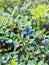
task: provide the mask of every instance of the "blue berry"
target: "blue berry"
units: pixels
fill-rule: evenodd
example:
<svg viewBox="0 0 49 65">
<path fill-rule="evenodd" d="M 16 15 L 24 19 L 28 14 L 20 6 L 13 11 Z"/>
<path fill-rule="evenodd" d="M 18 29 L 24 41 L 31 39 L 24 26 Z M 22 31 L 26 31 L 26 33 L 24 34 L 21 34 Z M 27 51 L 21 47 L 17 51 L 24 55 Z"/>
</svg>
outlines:
<svg viewBox="0 0 49 65">
<path fill-rule="evenodd" d="M 23 34 L 25 35 L 29 35 L 30 33 L 30 28 L 26 28 Z"/>
<path fill-rule="evenodd" d="M 5 39 L 1 39 L 1 42 L 4 43 L 5 43 Z"/>
<path fill-rule="evenodd" d="M 12 47 L 10 48 L 14 48 L 14 45 L 11 39 L 10 41 L 9 39 L 8 44 Z"/>
<path fill-rule="evenodd" d="M 9 46 L 12 46 L 10 47 L 14 49 L 14 44 L 13 43 Z"/>
<path fill-rule="evenodd" d="M 49 31 L 49 25 L 48 24 L 44 24 L 44 27 L 46 31 Z"/>
<path fill-rule="evenodd" d="M 40 59 L 37 57 L 35 57 L 34 60 L 37 61 Z"/>
<path fill-rule="evenodd" d="M 48 27 L 48 24 L 44 24 L 44 28 Z"/>
<path fill-rule="evenodd" d="M 43 44 L 46 44 L 46 39 L 44 39 L 40 42 Z"/>
<path fill-rule="evenodd" d="M 10 46 L 13 42 L 12 41 L 8 41 L 8 43 Z"/>
<path fill-rule="evenodd" d="M 14 44 L 9 42 L 8 44 L 9 44 L 11 48 L 14 48 Z"/>
</svg>

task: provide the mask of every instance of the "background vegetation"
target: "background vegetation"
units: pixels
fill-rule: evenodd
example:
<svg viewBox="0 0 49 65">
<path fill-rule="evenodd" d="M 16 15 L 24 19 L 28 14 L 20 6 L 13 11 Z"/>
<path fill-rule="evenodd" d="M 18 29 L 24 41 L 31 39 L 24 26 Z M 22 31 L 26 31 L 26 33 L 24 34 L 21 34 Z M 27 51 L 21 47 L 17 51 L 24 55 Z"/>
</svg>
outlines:
<svg viewBox="0 0 49 65">
<path fill-rule="evenodd" d="M 49 0 L 0 0 L 0 65 L 49 65 Z"/>
</svg>

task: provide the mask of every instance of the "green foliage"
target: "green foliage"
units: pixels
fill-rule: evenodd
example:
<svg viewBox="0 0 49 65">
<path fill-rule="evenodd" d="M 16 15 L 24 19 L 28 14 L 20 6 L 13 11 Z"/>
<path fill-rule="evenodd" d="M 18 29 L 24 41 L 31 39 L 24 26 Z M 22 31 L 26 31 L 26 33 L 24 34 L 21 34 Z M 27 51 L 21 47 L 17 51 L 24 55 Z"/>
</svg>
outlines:
<svg viewBox="0 0 49 65">
<path fill-rule="evenodd" d="M 39 5 L 34 9 L 30 10 L 31 14 L 33 15 L 32 18 L 33 19 L 40 20 L 38 19 L 45 20 L 45 16 L 46 17 L 48 13 L 47 14 L 48 10 L 46 5 Z"/>
<path fill-rule="evenodd" d="M 17 65 L 15 60 L 11 60 L 11 61 L 10 65 Z"/>
<path fill-rule="evenodd" d="M 40 0 L 42 1 L 38 0 L 0 0 L 0 65 L 49 65 L 49 1 L 47 0 Z M 46 25 L 46 26 L 43 25 L 47 24 Z"/>
<path fill-rule="evenodd" d="M 37 21 L 37 27 L 39 25 L 40 26 L 41 20 L 42 22 L 45 21 L 47 16 L 48 16 L 48 12 L 49 10 L 48 5 L 47 7 L 44 3 L 44 5 L 38 5 L 35 9 L 31 9 L 30 11 L 33 16 L 32 15 L 32 19 L 38 20 Z M 39 28 L 39 27 L 38 27 L 38 28 Z"/>
</svg>

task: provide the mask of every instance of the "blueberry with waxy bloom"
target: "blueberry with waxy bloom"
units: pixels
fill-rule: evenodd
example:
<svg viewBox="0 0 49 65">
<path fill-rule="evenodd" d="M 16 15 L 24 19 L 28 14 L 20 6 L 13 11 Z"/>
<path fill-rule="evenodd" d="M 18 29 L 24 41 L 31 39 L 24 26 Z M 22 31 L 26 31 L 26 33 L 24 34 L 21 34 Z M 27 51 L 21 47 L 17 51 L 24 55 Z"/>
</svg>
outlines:
<svg viewBox="0 0 49 65">
<path fill-rule="evenodd" d="M 30 34 L 30 28 L 26 28 L 23 33 L 25 36 Z"/>
<path fill-rule="evenodd" d="M 10 44 L 11 48 L 13 48 L 14 50 L 14 45 L 11 39 L 10 41 L 9 39 L 8 44 L 9 46 Z"/>
<path fill-rule="evenodd" d="M 1 40 L 2 43 L 5 43 L 5 39 L 3 37 Z"/>
<path fill-rule="evenodd" d="M 40 59 L 37 57 L 35 57 L 34 60 L 37 61 Z"/>
<path fill-rule="evenodd" d="M 10 45 L 13 50 L 14 48 L 14 44 L 12 44 Z"/>
<path fill-rule="evenodd" d="M 14 44 L 9 42 L 7 43 L 11 46 L 10 47 L 14 49 Z"/>
<path fill-rule="evenodd" d="M 40 42 L 43 44 L 46 44 L 46 39 L 44 39 Z"/>
<path fill-rule="evenodd" d="M 46 28 L 48 25 L 49 24 L 44 24 L 44 28 Z"/>
<path fill-rule="evenodd" d="M 49 31 L 49 24 L 44 24 L 44 29 L 45 27 L 46 31 Z"/>
</svg>

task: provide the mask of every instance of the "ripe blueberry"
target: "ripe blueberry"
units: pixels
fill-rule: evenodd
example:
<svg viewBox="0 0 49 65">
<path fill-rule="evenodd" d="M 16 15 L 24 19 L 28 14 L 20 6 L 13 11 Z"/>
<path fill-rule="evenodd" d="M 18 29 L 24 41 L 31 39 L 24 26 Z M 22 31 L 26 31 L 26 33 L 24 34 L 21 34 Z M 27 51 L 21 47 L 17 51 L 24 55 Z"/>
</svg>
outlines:
<svg viewBox="0 0 49 65">
<path fill-rule="evenodd" d="M 30 34 L 30 28 L 26 28 L 24 32 L 23 31 L 24 36 L 25 36 Z"/>
<path fill-rule="evenodd" d="M 39 60 L 38 57 L 35 57 L 34 60 L 37 61 Z"/>
<path fill-rule="evenodd" d="M 9 39 L 8 44 L 9 45 L 12 47 L 10 48 L 14 48 L 14 45 L 11 39 L 10 41 Z"/>
<path fill-rule="evenodd" d="M 44 24 L 44 29 L 45 27 L 46 31 L 49 31 L 49 24 Z"/>
<path fill-rule="evenodd" d="M 5 43 L 5 39 L 2 38 L 1 41 L 3 43 Z"/>
<path fill-rule="evenodd" d="M 44 39 L 40 42 L 43 44 L 46 44 L 46 39 Z"/>
</svg>

